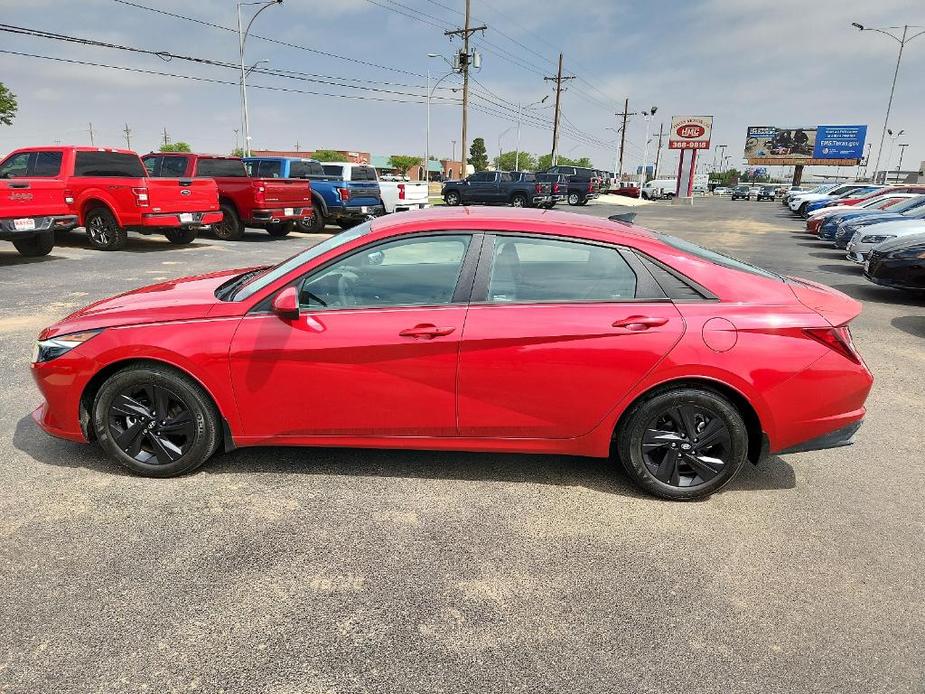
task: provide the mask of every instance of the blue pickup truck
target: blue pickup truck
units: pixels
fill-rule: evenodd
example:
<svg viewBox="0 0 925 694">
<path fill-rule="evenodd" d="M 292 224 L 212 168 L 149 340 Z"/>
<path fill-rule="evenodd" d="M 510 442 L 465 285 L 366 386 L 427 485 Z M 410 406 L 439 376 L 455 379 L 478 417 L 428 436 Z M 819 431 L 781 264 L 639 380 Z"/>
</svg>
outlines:
<svg viewBox="0 0 925 694">
<path fill-rule="evenodd" d="M 264 178 L 287 178 L 306 179 L 310 181 L 315 214 L 311 222 L 300 225 L 302 230 L 311 233 L 320 233 L 329 222 L 346 229 L 361 223 L 369 217 L 383 214 L 384 210 L 375 169 L 367 165 L 348 163 L 322 163 L 314 159 L 287 157 L 249 157 L 244 160 L 250 176 Z"/>
</svg>

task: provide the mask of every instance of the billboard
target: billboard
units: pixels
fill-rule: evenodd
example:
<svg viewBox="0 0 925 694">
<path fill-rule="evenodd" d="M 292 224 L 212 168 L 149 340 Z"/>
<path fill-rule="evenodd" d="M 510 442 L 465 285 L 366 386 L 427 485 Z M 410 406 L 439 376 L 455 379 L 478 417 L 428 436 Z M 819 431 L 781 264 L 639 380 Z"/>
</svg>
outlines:
<svg viewBox="0 0 925 694">
<path fill-rule="evenodd" d="M 668 149 L 709 149 L 712 129 L 713 116 L 673 116 L 670 131 L 668 137 Z"/>
<path fill-rule="evenodd" d="M 744 155 L 750 165 L 768 164 L 773 165 L 856 165 L 862 157 L 867 125 L 845 126 L 820 125 L 802 128 L 782 128 L 774 126 L 753 126 L 748 128 Z"/>
</svg>

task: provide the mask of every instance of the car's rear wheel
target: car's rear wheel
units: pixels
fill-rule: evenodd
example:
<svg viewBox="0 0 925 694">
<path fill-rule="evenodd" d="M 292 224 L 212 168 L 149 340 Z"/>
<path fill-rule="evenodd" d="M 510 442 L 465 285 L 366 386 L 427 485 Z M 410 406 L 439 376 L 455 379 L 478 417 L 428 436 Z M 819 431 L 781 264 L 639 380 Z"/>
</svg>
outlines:
<svg viewBox="0 0 925 694">
<path fill-rule="evenodd" d="M 104 207 L 96 207 L 86 213 L 84 223 L 91 246 L 99 250 L 111 251 L 123 249 L 127 242 L 127 233 L 125 229 L 120 227 L 116 219 L 110 210 Z"/>
<path fill-rule="evenodd" d="M 114 460 L 138 474 L 151 477 L 170 477 L 190 471 L 204 463 L 217 448 L 219 440 L 219 420 L 213 404 L 206 392 L 193 380 L 168 368 L 145 365 L 126 368 L 110 376 L 101 387 L 94 401 L 93 426 L 100 445 Z"/>
<path fill-rule="evenodd" d="M 511 199 L 511 204 L 513 207 L 522 208 L 527 206 L 527 198 L 522 194 L 515 194 Z"/>
<path fill-rule="evenodd" d="M 173 228 L 165 230 L 165 236 L 171 244 L 185 245 L 194 241 L 197 237 L 198 231 L 194 229 L 184 228 Z"/>
<path fill-rule="evenodd" d="M 459 194 L 456 192 L 448 192 L 444 197 L 444 201 L 447 206 L 458 206 L 461 200 Z"/>
<path fill-rule="evenodd" d="M 624 417 L 617 432 L 617 452 L 624 469 L 634 482 L 644 489 L 658 496 L 674 500 L 691 500 L 706 496 L 720 489 L 733 479 L 747 459 L 748 435 L 743 418 L 734 405 L 718 393 L 707 389 L 683 387 L 659 392 L 634 405 Z"/>
<path fill-rule="evenodd" d="M 213 224 L 213 232 L 216 237 L 222 240 L 240 240 L 244 234 L 244 226 L 237 212 L 233 206 L 227 203 L 223 203 L 219 206 L 223 214 L 223 218 L 220 222 Z"/>
<path fill-rule="evenodd" d="M 14 240 L 13 244 L 19 254 L 25 257 L 38 257 L 48 255 L 54 247 L 55 240 L 53 232 L 47 232 L 28 238 Z"/>
<path fill-rule="evenodd" d="M 568 194 L 568 199 L 567 197 L 568 204 L 572 206 L 576 206 L 581 204 L 581 196 L 577 193 L 573 192 Z"/>
</svg>

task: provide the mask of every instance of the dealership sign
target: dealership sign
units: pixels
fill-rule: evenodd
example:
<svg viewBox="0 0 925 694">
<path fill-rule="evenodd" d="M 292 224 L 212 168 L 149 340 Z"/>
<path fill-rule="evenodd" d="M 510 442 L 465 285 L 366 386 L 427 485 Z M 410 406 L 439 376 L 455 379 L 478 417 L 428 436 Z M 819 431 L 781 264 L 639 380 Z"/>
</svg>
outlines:
<svg viewBox="0 0 925 694">
<path fill-rule="evenodd" d="M 692 150 L 709 149 L 713 116 L 674 116 L 672 120 L 668 143 L 669 149 L 688 149 Z"/>
<path fill-rule="evenodd" d="M 773 126 L 754 126 L 748 128 L 744 155 L 750 165 L 766 164 L 783 165 L 856 165 L 862 157 L 867 127 L 863 125 L 849 126 L 820 125 L 812 127 L 796 128 L 784 128 Z"/>
</svg>

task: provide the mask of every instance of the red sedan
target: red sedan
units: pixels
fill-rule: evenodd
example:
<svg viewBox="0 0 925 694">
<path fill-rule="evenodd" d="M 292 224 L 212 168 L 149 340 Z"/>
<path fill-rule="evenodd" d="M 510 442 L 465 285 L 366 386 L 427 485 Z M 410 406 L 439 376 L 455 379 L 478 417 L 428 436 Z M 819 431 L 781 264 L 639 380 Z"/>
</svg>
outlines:
<svg viewBox="0 0 925 694">
<path fill-rule="evenodd" d="M 41 332 L 31 370 L 46 400 L 33 415 L 46 432 L 75 441 L 97 441 L 112 458 L 140 474 L 163 478 L 193 470 L 219 449 L 261 445 L 340 446 L 566 454 L 618 459 L 634 481 L 654 494 L 675 499 L 703 497 L 728 483 L 745 462 L 765 455 L 846 445 L 861 423 L 872 377 L 852 344 L 847 324 L 861 311 L 859 303 L 823 285 L 777 275 L 678 239 L 621 222 L 556 212 L 504 208 L 444 208 L 379 218 L 323 241 L 275 267 L 228 271 L 157 284 L 90 305 Z"/>
</svg>

